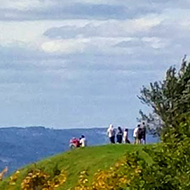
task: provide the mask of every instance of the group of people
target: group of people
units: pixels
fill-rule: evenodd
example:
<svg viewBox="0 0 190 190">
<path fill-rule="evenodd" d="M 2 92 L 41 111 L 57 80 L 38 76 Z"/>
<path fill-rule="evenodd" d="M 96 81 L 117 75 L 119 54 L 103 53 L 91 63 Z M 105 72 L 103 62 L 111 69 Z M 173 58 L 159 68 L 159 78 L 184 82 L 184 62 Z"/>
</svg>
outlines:
<svg viewBox="0 0 190 190">
<path fill-rule="evenodd" d="M 116 138 L 116 142 L 120 144 L 120 143 L 124 142 L 122 143 L 130 143 L 130 142 L 128 138 L 128 131 L 127 127 L 125 130 L 124 128 L 124 132 L 120 126 L 118 127 L 117 131 L 115 130 L 112 124 L 111 124 L 108 129 L 107 132 L 109 138 L 111 143 L 115 143 L 115 136 Z"/>
<path fill-rule="evenodd" d="M 73 137 L 70 141 L 70 145 L 69 145 L 71 149 L 81 147 L 86 147 L 87 145 L 87 141 L 84 135 L 80 135 L 82 136 L 78 139 L 75 137 Z"/>
<path fill-rule="evenodd" d="M 121 144 L 122 143 L 126 143 L 130 144 L 131 143 L 128 136 L 129 136 L 128 129 L 129 128 L 122 129 L 120 126 L 116 129 L 114 128 L 112 124 L 111 124 L 107 130 L 107 134 L 109 138 L 111 144 L 112 143 L 117 143 Z M 140 123 L 142 124 L 138 124 L 136 128 L 134 129 L 133 134 L 134 140 L 134 144 L 146 144 L 146 127 L 144 122 Z M 84 135 L 80 135 L 82 136 L 78 139 L 75 137 L 73 137 L 70 141 L 70 147 L 71 149 L 79 147 L 85 147 L 87 146 L 87 142 L 85 137 Z"/>
<path fill-rule="evenodd" d="M 133 134 L 134 140 L 134 144 L 146 144 L 146 127 L 144 122 L 141 123 L 143 124 L 138 124 L 136 128 L 134 129 Z"/>
<path fill-rule="evenodd" d="M 120 126 L 117 129 L 117 130 L 114 128 L 112 124 L 111 124 L 108 129 L 107 132 L 108 138 L 109 136 L 110 143 L 115 143 L 115 141 L 120 144 L 121 143 L 130 143 L 128 136 L 128 130 L 127 128 L 123 130 Z M 140 123 L 142 124 L 138 124 L 136 128 L 134 129 L 133 134 L 134 140 L 134 144 L 146 144 L 146 127 L 144 122 Z"/>
</svg>

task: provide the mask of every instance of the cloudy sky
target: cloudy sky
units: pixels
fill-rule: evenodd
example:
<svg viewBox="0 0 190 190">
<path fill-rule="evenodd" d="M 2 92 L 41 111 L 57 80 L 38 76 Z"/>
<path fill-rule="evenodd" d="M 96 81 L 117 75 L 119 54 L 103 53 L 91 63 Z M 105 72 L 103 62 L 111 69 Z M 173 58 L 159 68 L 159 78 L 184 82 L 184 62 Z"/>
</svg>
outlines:
<svg viewBox="0 0 190 190">
<path fill-rule="evenodd" d="M 183 55 L 189 53 L 190 41 L 190 0 L 177 1 L 171 0 L 160 1 L 154 0 L 73 0 L 1 0 L 0 13 L 0 127 L 17 126 L 35 126 L 39 125 L 49 127 L 58 128 L 91 127 L 104 127 L 112 123 L 116 126 L 120 125 L 126 127 L 132 128 L 136 125 L 139 109 L 148 110 L 145 106 L 141 104 L 137 97 L 142 86 L 154 81 L 162 79 L 167 68 L 172 65 L 179 66 Z"/>
</svg>

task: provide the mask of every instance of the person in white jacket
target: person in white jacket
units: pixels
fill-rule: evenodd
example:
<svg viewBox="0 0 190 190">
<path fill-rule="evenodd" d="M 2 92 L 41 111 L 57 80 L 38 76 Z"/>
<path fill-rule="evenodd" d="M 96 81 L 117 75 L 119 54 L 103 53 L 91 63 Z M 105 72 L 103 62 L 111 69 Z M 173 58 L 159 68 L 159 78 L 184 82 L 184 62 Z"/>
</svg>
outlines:
<svg viewBox="0 0 190 190">
<path fill-rule="evenodd" d="M 87 146 L 87 142 L 85 137 L 86 136 L 82 135 L 80 141 L 80 146 L 82 147 L 86 147 Z"/>
<path fill-rule="evenodd" d="M 123 136 L 123 143 L 127 143 L 130 144 L 130 142 L 128 138 L 128 129 L 127 127 L 124 131 Z"/>
<path fill-rule="evenodd" d="M 115 130 L 112 124 L 111 123 L 107 131 L 108 136 L 110 140 L 110 143 L 115 143 Z"/>
<path fill-rule="evenodd" d="M 139 123 L 135 129 L 134 128 L 133 134 L 134 140 L 134 144 L 139 144 L 140 143 L 139 140 L 139 136 L 138 132 L 139 132 L 140 125 Z"/>
</svg>

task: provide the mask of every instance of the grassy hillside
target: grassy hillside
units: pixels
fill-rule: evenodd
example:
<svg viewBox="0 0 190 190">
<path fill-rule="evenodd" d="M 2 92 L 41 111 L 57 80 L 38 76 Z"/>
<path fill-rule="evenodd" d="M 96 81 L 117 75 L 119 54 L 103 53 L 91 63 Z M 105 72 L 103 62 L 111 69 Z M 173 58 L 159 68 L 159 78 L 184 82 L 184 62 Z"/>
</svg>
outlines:
<svg viewBox="0 0 190 190">
<path fill-rule="evenodd" d="M 39 168 L 46 172 L 53 178 L 59 171 L 64 170 L 66 171 L 66 182 L 61 185 L 61 186 L 56 189 L 61 190 L 66 190 L 76 186 L 81 171 L 87 170 L 89 175 L 89 180 L 93 179 L 92 178 L 94 173 L 98 171 L 99 169 L 103 170 L 112 166 L 115 162 L 124 157 L 126 152 L 132 152 L 136 150 L 140 150 L 140 155 L 146 159 L 148 163 L 151 163 L 151 158 L 141 149 L 146 145 L 132 145 L 117 144 L 113 145 L 106 145 L 102 146 L 92 147 L 81 148 L 69 151 L 62 154 L 47 158 L 37 163 L 28 166 L 20 170 L 19 174 L 11 178 L 15 178 L 15 184 L 13 183 L 11 188 L 17 190 L 21 189 L 21 183 L 26 176 L 29 170 L 33 168 Z M 0 183 L 0 189 L 10 189 L 10 177 Z M 151 146 L 150 144 L 145 146 Z"/>
</svg>

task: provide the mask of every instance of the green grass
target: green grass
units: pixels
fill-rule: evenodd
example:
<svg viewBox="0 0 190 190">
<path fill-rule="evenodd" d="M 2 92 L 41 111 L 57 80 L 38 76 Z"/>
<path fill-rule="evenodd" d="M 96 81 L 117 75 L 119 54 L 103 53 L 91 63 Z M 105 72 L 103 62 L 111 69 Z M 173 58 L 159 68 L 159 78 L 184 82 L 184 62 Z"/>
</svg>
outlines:
<svg viewBox="0 0 190 190">
<path fill-rule="evenodd" d="M 102 146 L 90 147 L 80 148 L 73 150 L 51 157 L 45 159 L 35 164 L 35 167 L 44 169 L 44 171 L 53 176 L 53 170 L 56 168 L 60 169 L 65 169 L 67 173 L 67 179 L 63 186 L 56 189 L 61 190 L 66 190 L 77 185 L 79 173 L 82 171 L 87 170 L 89 175 L 89 180 L 93 179 L 92 178 L 94 173 L 100 169 L 103 170 L 112 166 L 115 162 L 124 157 L 126 152 L 133 152 L 137 150 L 139 151 L 141 156 L 146 159 L 148 163 L 152 163 L 151 158 L 141 149 L 146 146 L 152 146 L 150 145 L 132 145 L 117 144 L 113 145 L 106 145 Z M 14 190 L 19 190 L 21 182 L 26 175 L 28 170 L 34 166 L 34 164 L 28 166 L 21 170 L 18 178 L 17 183 L 14 188 Z M 0 183 L 0 189 L 9 190 L 7 179 Z"/>
</svg>

